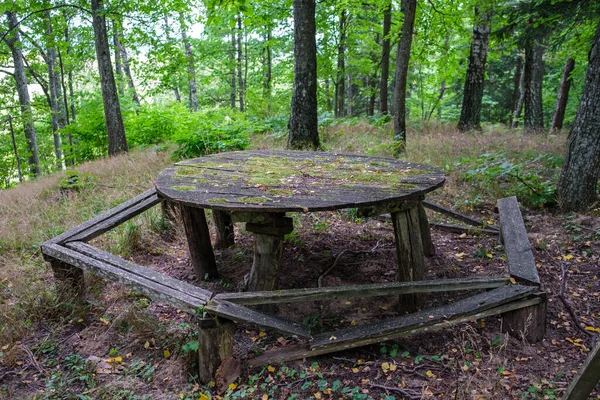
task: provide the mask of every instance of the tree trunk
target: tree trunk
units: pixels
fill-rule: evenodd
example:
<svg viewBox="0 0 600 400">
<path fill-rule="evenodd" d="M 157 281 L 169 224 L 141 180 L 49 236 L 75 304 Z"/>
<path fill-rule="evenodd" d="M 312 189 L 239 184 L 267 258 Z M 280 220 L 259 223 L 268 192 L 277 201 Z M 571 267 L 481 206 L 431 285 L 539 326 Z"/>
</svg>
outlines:
<svg viewBox="0 0 600 400">
<path fill-rule="evenodd" d="M 264 70 L 263 75 L 263 96 L 267 99 L 271 99 L 272 87 L 272 49 L 271 45 L 272 35 L 272 31 L 270 27 L 268 27 L 263 45 L 263 66 Z M 270 102 L 268 106 L 270 110 Z"/>
<path fill-rule="evenodd" d="M 525 96 L 525 77 L 524 68 L 525 66 L 523 61 L 520 77 L 519 86 L 519 95 L 517 103 L 516 101 L 511 128 L 517 128 L 519 124 L 519 120 L 521 116 L 523 108 Z"/>
<path fill-rule="evenodd" d="M 244 83 L 242 71 L 242 65 L 243 61 L 242 52 L 242 23 L 241 16 L 242 15 L 238 14 L 237 19 L 237 63 L 238 85 L 239 103 L 239 107 L 240 111 L 244 111 L 245 106 L 244 101 Z"/>
<path fill-rule="evenodd" d="M 110 56 L 110 50 L 107 33 L 106 24 L 104 13 L 103 0 L 91 0 L 91 6 L 92 10 L 96 52 L 100 79 L 104 111 L 108 136 L 108 154 L 112 156 L 123 152 L 127 152 L 128 149 L 123 121 Z"/>
<path fill-rule="evenodd" d="M 182 13 L 180 13 L 180 17 L 181 35 L 185 50 L 188 66 L 189 95 L 189 106 L 192 111 L 198 111 L 197 85 L 195 68 L 195 64 L 194 57 L 191 44 L 187 36 L 185 22 L 184 17 Z"/>
<path fill-rule="evenodd" d="M 73 67 L 70 67 L 67 74 L 67 78 L 69 91 L 70 105 L 71 117 L 71 121 L 75 122 L 76 118 L 76 112 L 74 91 L 73 82 Z M 72 50 L 70 39 L 69 32 L 69 22 L 67 18 L 66 13 L 63 14 L 65 21 L 64 35 L 65 41 L 67 45 L 66 53 L 69 58 Z M 66 113 L 68 114 L 69 110 L 67 108 Z M 72 145 L 71 141 L 69 145 Z"/>
<path fill-rule="evenodd" d="M 382 52 L 381 61 L 380 99 L 380 112 L 383 114 L 388 114 L 388 85 L 389 75 L 390 53 L 390 40 L 391 18 L 392 10 L 391 1 L 388 1 L 384 9 L 383 30 Z"/>
<path fill-rule="evenodd" d="M 29 154 L 28 161 L 30 172 L 35 176 L 39 176 L 41 173 L 39 162 L 39 154 L 36 133 L 35 131 L 25 71 L 24 59 L 22 54 L 20 37 L 18 27 L 18 21 L 16 13 L 12 12 L 6 12 L 8 23 L 8 28 L 10 32 L 4 39 L 12 54 L 14 66 L 14 77 L 19 99 L 25 134 Z"/>
<path fill-rule="evenodd" d="M 522 91 L 521 80 L 522 82 L 522 73 L 523 61 L 521 56 L 518 56 L 516 66 L 513 83 L 513 93 L 511 99 L 511 113 L 509 122 L 509 126 L 513 127 L 514 120 L 519 117 L 516 113 L 521 96 L 520 95 Z"/>
<path fill-rule="evenodd" d="M 367 116 L 373 116 L 375 111 L 375 106 L 378 82 L 377 77 L 377 72 L 372 73 L 367 79 L 367 85 L 369 89 L 369 96 L 367 110 Z"/>
<path fill-rule="evenodd" d="M 236 41 L 235 28 L 232 28 L 231 35 L 231 45 L 232 45 L 230 53 L 230 62 L 231 68 L 230 72 L 231 76 L 231 90 L 230 99 L 232 108 L 236 108 L 236 101 L 237 91 L 236 78 L 237 80 L 235 67 L 236 65 Z"/>
<path fill-rule="evenodd" d="M 597 186 L 600 174 L 600 125 L 600 22 L 599 21 L 589 56 L 589 61 L 584 88 L 579 108 L 572 128 L 569 135 L 569 146 L 565 161 L 557 187 L 557 195 L 559 204 L 564 211 L 572 211 L 585 210 L 594 204 L 597 199 Z"/>
<path fill-rule="evenodd" d="M 394 141 L 396 142 L 393 155 L 397 156 L 405 151 L 406 143 L 406 93 L 408 69 L 416 12 L 417 0 L 402 0 L 401 9 L 404 15 L 404 19 L 401 31 L 401 36 L 397 50 L 395 80 L 395 86 L 393 99 L 394 105 Z"/>
<path fill-rule="evenodd" d="M 174 95 L 176 102 L 181 102 L 181 97 L 177 81 L 177 79 L 174 75 L 170 75 L 169 78 L 171 82 Z M 166 14 L 163 18 L 164 22 L 164 26 L 165 36 L 167 40 L 168 43 L 171 43 L 171 39 L 170 32 L 171 34 L 171 29 L 167 15 Z"/>
<path fill-rule="evenodd" d="M 347 111 L 346 115 L 351 117 L 353 112 L 352 107 L 353 98 L 352 87 L 352 74 L 349 72 L 347 75 L 347 91 L 346 89 L 347 97 Z"/>
<path fill-rule="evenodd" d="M 12 142 L 14 155 L 15 157 L 18 175 L 19 183 L 23 182 L 23 178 L 21 166 L 20 159 L 17 146 L 16 141 L 13 124 L 12 123 L 12 117 L 10 114 L 7 119 L 9 124 L 9 127 L 11 135 Z"/>
<path fill-rule="evenodd" d="M 479 8 L 475 6 L 475 15 L 469 61 L 464 88 L 462 107 L 461 114 L 458 125 L 459 131 L 477 130 L 481 130 L 480 121 L 485 75 L 488 47 L 491 25 L 492 12 L 488 10 L 480 12 Z"/>
<path fill-rule="evenodd" d="M 291 107 L 291 114 L 289 124 L 290 131 L 287 148 L 292 149 L 308 149 L 317 150 L 319 143 L 317 113 L 317 69 L 315 7 L 315 0 L 293 0 L 294 24 L 294 83 Z"/>
<path fill-rule="evenodd" d="M 556 105 L 555 114 L 554 112 L 550 134 L 556 131 L 562 129 L 563 125 L 566 108 L 568 100 L 569 92 L 572 81 L 570 74 L 574 70 L 575 64 L 575 59 L 569 58 L 565 64 L 561 81 Z"/>
<path fill-rule="evenodd" d="M 543 131 L 544 127 L 543 118 L 542 90 L 544 67 L 543 55 L 545 50 L 543 43 L 544 39 L 539 37 L 529 39 L 525 47 L 524 82 L 524 110 L 524 126 L 526 130 L 534 132 Z"/>
<path fill-rule="evenodd" d="M 123 78 L 123 69 L 121 55 L 119 49 L 119 41 L 117 29 L 117 25 L 115 21 L 113 21 L 113 42 L 114 58 L 116 81 L 119 95 L 124 97 L 125 93 L 123 83 L 124 79 Z"/>
<path fill-rule="evenodd" d="M 141 103 L 138 95 L 136 90 L 130 66 L 128 54 L 126 49 L 123 44 L 121 39 L 123 35 L 120 26 L 120 22 L 115 21 L 115 44 L 118 50 L 122 63 L 123 70 L 132 99 L 136 104 L 139 109 L 141 107 Z M 138 110 L 135 111 L 138 113 Z"/>
<path fill-rule="evenodd" d="M 46 58 L 48 73 L 48 80 L 51 115 L 51 125 L 52 129 L 55 153 L 56 158 L 59 169 L 64 169 L 61 139 L 59 131 L 66 126 L 65 116 L 61 104 L 61 93 L 59 77 L 56 64 L 57 60 L 57 54 L 54 42 L 53 32 L 50 11 L 44 13 L 45 18 L 47 47 Z"/>
<path fill-rule="evenodd" d="M 337 68 L 337 74 L 335 88 L 335 97 L 334 101 L 335 105 L 335 110 L 334 117 L 339 118 L 344 116 L 345 108 L 345 52 L 346 30 L 347 15 L 345 10 L 343 10 L 340 15 L 339 20 L 339 29 L 340 35 L 338 47 Z"/>
</svg>

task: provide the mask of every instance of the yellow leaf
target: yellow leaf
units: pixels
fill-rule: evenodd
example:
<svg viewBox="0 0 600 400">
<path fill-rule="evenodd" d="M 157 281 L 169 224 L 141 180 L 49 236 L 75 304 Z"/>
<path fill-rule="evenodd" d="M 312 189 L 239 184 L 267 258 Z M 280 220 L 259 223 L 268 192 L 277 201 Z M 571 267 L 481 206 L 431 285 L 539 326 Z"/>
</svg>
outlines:
<svg viewBox="0 0 600 400">
<path fill-rule="evenodd" d="M 206 395 L 202 393 L 201 393 L 198 399 L 199 400 L 210 400 L 210 398 Z"/>
<path fill-rule="evenodd" d="M 599 332 L 600 334 L 600 328 L 596 328 L 591 326 L 587 326 L 584 328 L 586 331 L 595 332 Z"/>
<path fill-rule="evenodd" d="M 322 396 L 320 392 L 318 392 L 314 394 L 314 397 L 317 399 L 321 399 Z"/>
<path fill-rule="evenodd" d="M 463 365 L 462 368 L 464 371 L 468 371 L 469 369 L 470 368 L 466 365 Z"/>
<path fill-rule="evenodd" d="M 150 345 L 149 341 L 146 341 L 144 345 L 145 350 L 146 349 L 149 349 Z"/>
<path fill-rule="evenodd" d="M 230 385 L 229 383 L 228 389 L 231 390 L 235 390 L 237 388 L 237 384 L 233 383 L 231 383 Z"/>
<path fill-rule="evenodd" d="M 210 381 L 209 383 L 209 387 L 212 388 L 214 388 L 216 386 L 216 382 L 214 381 Z"/>
<path fill-rule="evenodd" d="M 84 320 L 81 318 L 80 318 L 76 321 L 79 323 L 83 322 Z"/>
<path fill-rule="evenodd" d="M 267 332 L 261 331 L 258 336 L 261 338 L 265 337 L 267 334 L 265 333 Z"/>
<path fill-rule="evenodd" d="M 262 398 L 260 399 L 264 400 L 268 400 L 268 395 L 267 394 L 263 394 Z"/>
<path fill-rule="evenodd" d="M 267 369 L 269 373 L 270 371 L 271 373 L 275 372 L 275 368 L 274 367 L 269 365 Z"/>
<path fill-rule="evenodd" d="M 489 219 L 491 220 L 486 221 L 488 225 L 494 225 L 494 220 L 493 220 Z"/>
<path fill-rule="evenodd" d="M 427 370 L 425 374 L 427 374 L 425 375 L 431 378 L 435 378 L 436 376 L 431 370 Z"/>
<path fill-rule="evenodd" d="M 109 321 L 106 319 L 102 317 L 99 319 L 102 323 L 107 324 L 109 324 Z"/>
<path fill-rule="evenodd" d="M 332 335 L 329 339 L 331 341 L 333 341 L 337 339 L 337 337 Z"/>
<path fill-rule="evenodd" d="M 512 277 L 510 277 L 510 280 L 511 284 L 516 284 L 516 280 Z"/>
<path fill-rule="evenodd" d="M 353 304 L 349 301 L 346 301 L 345 304 L 346 305 L 350 305 Z"/>
<path fill-rule="evenodd" d="M 466 238 L 467 236 L 467 234 L 466 233 L 462 233 L 459 237 L 460 238 Z"/>
<path fill-rule="evenodd" d="M 358 373 L 359 371 L 359 369 L 357 368 L 353 368 L 351 369 L 353 373 Z"/>
<path fill-rule="evenodd" d="M 381 367 L 384 372 L 387 372 L 390 368 L 390 364 L 386 362 L 382 363 Z"/>
<path fill-rule="evenodd" d="M 569 260 L 573 258 L 574 256 L 571 254 L 567 254 L 569 255 L 565 255 L 563 258 L 566 260 Z"/>
<path fill-rule="evenodd" d="M 395 364 L 390 364 L 390 371 L 396 371 L 397 369 L 397 365 Z"/>
<path fill-rule="evenodd" d="M 486 256 L 489 258 L 493 258 L 493 255 L 490 253 L 486 253 Z"/>
<path fill-rule="evenodd" d="M 169 358 L 171 354 L 169 350 L 167 349 L 166 348 L 163 352 L 163 354 L 165 358 Z"/>
<path fill-rule="evenodd" d="M 110 358 L 106 361 L 109 363 L 121 363 L 122 361 L 122 357 L 120 356 L 116 356 L 118 357 Z"/>
<path fill-rule="evenodd" d="M 462 252 L 460 253 L 456 253 L 455 256 L 456 257 L 460 259 L 461 259 L 466 256 L 466 253 Z"/>
<path fill-rule="evenodd" d="M 330 395 L 332 393 L 332 389 L 328 388 L 324 390 L 323 389 L 323 393 L 326 395 Z"/>
</svg>

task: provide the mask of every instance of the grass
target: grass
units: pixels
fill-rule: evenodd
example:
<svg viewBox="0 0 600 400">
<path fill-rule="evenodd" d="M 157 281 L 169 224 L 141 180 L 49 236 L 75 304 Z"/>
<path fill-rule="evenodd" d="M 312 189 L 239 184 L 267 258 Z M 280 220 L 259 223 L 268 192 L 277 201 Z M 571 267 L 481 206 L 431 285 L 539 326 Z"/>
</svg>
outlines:
<svg viewBox="0 0 600 400">
<path fill-rule="evenodd" d="M 63 327 L 74 318 L 68 304 L 59 304 L 54 292 L 52 274 L 39 251 L 40 243 L 138 194 L 152 186 L 158 173 L 171 163 L 167 153 L 132 152 L 126 155 L 94 161 L 77 167 L 77 174 L 86 177 L 86 184 L 72 188 L 64 187 L 65 173 L 60 173 L 30 182 L 0 193 L 0 348 L 10 350 L 0 350 L 0 366 L 16 367 L 19 357 L 17 343 L 32 335 L 37 324 L 43 321 L 51 326 Z M 406 160 L 434 165 L 447 173 L 448 179 L 445 189 L 434 194 L 438 200 L 463 207 L 482 201 L 493 201 L 495 196 L 503 193 L 502 182 L 490 181 L 490 185 L 497 185 L 496 190 L 483 191 L 471 181 L 464 179 L 465 171 L 459 160 L 479 157 L 483 153 L 503 153 L 516 162 L 531 160 L 541 153 L 560 157 L 564 154 L 566 136 L 527 135 L 520 131 L 508 130 L 498 126 L 486 126 L 482 133 L 458 133 L 453 125 L 438 123 L 424 123 L 409 125 Z M 324 150 L 339 152 L 358 153 L 388 157 L 392 155 L 391 123 L 376 127 L 365 120 L 341 121 L 320 131 Z M 139 248 L 157 250 L 161 247 L 160 234 L 167 229 L 159 215 L 160 210 L 153 209 L 96 240 L 97 245 L 126 257 Z M 143 331 L 152 331 L 157 322 L 143 317 L 137 309 L 125 312 L 125 316 L 134 315 L 125 322 L 115 324 L 115 329 Z M 259 134 L 254 137 L 252 149 L 284 149 L 287 138 L 266 134 Z M 95 391 L 103 391 L 105 398 L 119 398 L 136 395 L 132 389 L 115 384 Z M 91 292 L 101 292 L 105 285 L 99 280 L 93 279 L 90 286 Z M 71 360 L 74 366 L 85 372 L 85 362 L 75 357 Z M 48 384 L 65 385 L 60 376 L 56 376 L 56 381 L 48 380 Z M 539 164 L 530 167 L 542 171 L 548 166 Z M 130 373 L 143 374 L 143 368 Z M 135 307 L 138 301 L 133 296 L 131 300 Z"/>
</svg>

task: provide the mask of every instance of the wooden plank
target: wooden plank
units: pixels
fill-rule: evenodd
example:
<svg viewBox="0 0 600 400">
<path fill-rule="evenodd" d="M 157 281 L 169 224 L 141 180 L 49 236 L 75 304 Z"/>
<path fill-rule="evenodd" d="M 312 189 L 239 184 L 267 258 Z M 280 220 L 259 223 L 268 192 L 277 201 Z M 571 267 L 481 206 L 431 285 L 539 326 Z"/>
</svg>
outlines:
<svg viewBox="0 0 600 400">
<path fill-rule="evenodd" d="M 303 343 L 269 351 L 268 351 L 257 357 L 247 360 L 249 367 L 255 367 L 270 364 L 284 362 L 326 354 L 342 350 L 345 348 L 351 348 L 369 345 L 421 333 L 428 333 L 433 332 L 453 326 L 461 323 L 465 323 L 495 315 L 501 314 L 522 308 L 536 305 L 541 301 L 538 297 L 509 303 L 504 305 L 487 310 L 470 313 L 460 317 L 450 319 L 427 326 L 417 327 L 411 330 L 395 332 L 391 333 L 384 337 L 370 338 L 364 341 L 351 343 L 344 348 L 340 348 L 332 346 L 313 349 L 309 343 Z"/>
<path fill-rule="evenodd" d="M 126 260 L 85 243 L 81 242 L 68 242 L 66 247 L 92 258 L 114 266 L 118 268 L 168 287 L 194 297 L 199 297 L 206 301 L 213 297 L 213 293 L 209 291 L 171 277 L 148 268 Z"/>
<path fill-rule="evenodd" d="M 47 256 L 81 269 L 88 270 L 108 280 L 120 283 L 148 296 L 156 301 L 171 305 L 188 313 L 195 314 L 198 308 L 206 303 L 204 291 L 199 291 L 197 295 L 193 296 L 173 289 L 114 266 L 110 264 L 90 257 L 68 248 L 55 244 L 50 244 L 46 243 L 42 245 L 42 252 Z"/>
<path fill-rule="evenodd" d="M 248 323 L 257 326 L 269 328 L 283 333 L 295 335 L 301 338 L 311 338 L 308 328 L 301 323 L 290 321 L 276 317 L 227 301 L 215 298 L 206 304 L 205 310 L 211 314 L 233 320 Z"/>
<path fill-rule="evenodd" d="M 76 241 L 83 241 L 85 242 L 93 239 L 131 219 L 159 203 L 163 201 L 157 194 L 153 194 L 142 201 L 116 213 L 110 217 L 92 226 L 77 234 L 70 237 L 63 242 Z"/>
<path fill-rule="evenodd" d="M 429 225 L 432 228 L 446 232 L 457 233 L 475 234 L 482 233 L 490 235 L 499 235 L 499 230 L 482 228 L 480 227 L 465 227 L 457 225 L 430 222 Z"/>
<path fill-rule="evenodd" d="M 508 262 L 509 270 L 510 275 L 520 282 L 539 285 L 540 281 L 532 251 L 518 203 L 517 199 L 515 196 L 498 200 L 498 206 L 500 218 L 501 231 Z"/>
<path fill-rule="evenodd" d="M 504 286 L 510 282 L 508 277 L 479 277 L 477 278 L 459 278 L 439 280 L 383 283 L 362 285 L 315 288 L 295 289 L 287 290 L 252 292 L 224 293 L 215 295 L 215 299 L 221 299 L 244 305 L 250 305 L 284 303 L 325 300 L 344 299 L 358 297 L 370 297 L 417 293 L 425 293 L 480 289 L 489 289 Z"/>
<path fill-rule="evenodd" d="M 215 245 L 214 244 L 215 249 L 225 249 L 233 246 L 235 243 L 234 227 L 232 219 L 231 214 L 223 211 L 213 210 L 213 222 L 214 220 L 216 234 Z"/>
<path fill-rule="evenodd" d="M 94 226 L 135 205 L 153 196 L 157 193 L 155 188 L 152 188 L 129 200 L 75 227 L 45 242 L 46 243 L 50 244 L 54 243 L 61 244 L 70 238 Z"/>
<path fill-rule="evenodd" d="M 459 220 L 473 226 L 484 227 L 484 224 L 480 221 L 470 217 L 464 214 L 454 211 L 432 202 L 424 199 L 423 204 L 424 206 L 434 211 L 445 215 L 454 219 Z M 495 226 L 487 226 L 487 229 L 498 230 Z"/>
<path fill-rule="evenodd" d="M 421 201 L 417 206 L 418 211 L 419 223 L 421 232 L 424 254 L 428 257 L 433 257 L 436 253 L 435 246 L 432 240 L 431 235 L 430 227 L 427 214 Z"/>
<path fill-rule="evenodd" d="M 583 400 L 587 399 L 594 389 L 600 382 L 600 340 L 598 340 L 588 356 L 586 360 L 576 376 L 571 382 L 563 396 L 562 400 Z"/>
<path fill-rule="evenodd" d="M 383 321 L 324 334 L 317 336 L 311 344 L 312 348 L 335 346 L 341 348 L 355 347 L 351 343 L 364 341 L 367 339 L 385 337 L 396 332 L 412 330 L 418 327 L 433 325 L 438 322 L 487 309 L 496 307 L 532 294 L 538 289 L 534 287 L 515 285 L 508 285 L 446 305 Z"/>
</svg>

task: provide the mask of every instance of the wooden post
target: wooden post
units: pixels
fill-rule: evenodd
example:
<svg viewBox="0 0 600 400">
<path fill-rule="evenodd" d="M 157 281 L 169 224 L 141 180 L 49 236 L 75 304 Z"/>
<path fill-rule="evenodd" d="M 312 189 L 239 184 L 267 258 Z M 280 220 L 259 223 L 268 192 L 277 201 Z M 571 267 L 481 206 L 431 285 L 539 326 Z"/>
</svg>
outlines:
<svg viewBox="0 0 600 400">
<path fill-rule="evenodd" d="M 422 202 L 418 202 L 418 209 L 419 221 L 422 239 L 424 254 L 429 257 L 435 256 L 436 250 L 431 237 L 430 226 L 428 220 L 427 215 Z"/>
<path fill-rule="evenodd" d="M 279 272 L 281 265 L 283 250 L 283 239 L 285 234 L 290 233 L 293 229 L 293 222 L 292 218 L 284 217 L 283 214 L 274 214 L 263 223 L 250 222 L 246 223 L 246 230 L 254 233 L 254 259 L 247 285 L 247 291 L 257 291 L 274 290 L 278 289 Z"/>
<path fill-rule="evenodd" d="M 502 314 L 502 331 L 507 332 L 512 336 L 518 339 L 522 339 L 530 343 L 535 343 L 539 342 L 544 338 L 546 326 L 547 296 L 545 292 L 538 295 L 543 300 L 539 304 L 512 311 Z"/>
<path fill-rule="evenodd" d="M 175 203 L 169 200 L 166 199 L 161 202 L 161 211 L 163 220 L 173 222 L 176 220 L 176 216 Z"/>
<path fill-rule="evenodd" d="M 191 263 L 199 280 L 203 280 L 206 278 L 216 278 L 218 275 L 215 259 L 211 243 L 209 231 L 204 210 L 203 209 L 181 205 L 181 212 L 188 243 Z"/>
<path fill-rule="evenodd" d="M 394 230 L 397 252 L 398 270 L 397 281 L 409 281 L 422 280 L 424 276 L 424 255 L 422 239 L 422 235 L 420 227 L 418 206 L 413 206 L 409 208 L 391 213 Z M 417 310 L 421 306 L 422 300 L 422 295 L 418 294 L 400 295 L 400 303 L 399 307 L 401 312 L 412 312 Z"/>
<path fill-rule="evenodd" d="M 56 289 L 58 298 L 60 303 L 76 303 L 73 305 L 82 305 L 85 297 L 85 284 L 83 270 L 58 260 L 54 259 L 49 260 L 54 276 Z"/>
<path fill-rule="evenodd" d="M 598 340 L 588 356 L 582 367 L 577 375 L 569 385 L 563 397 L 563 400 L 586 400 L 600 381 L 600 340 Z"/>
<path fill-rule="evenodd" d="M 231 247 L 235 244 L 234 233 L 234 229 L 233 222 L 231 216 L 228 212 L 216 210 L 213 210 L 213 218 L 215 225 L 216 230 L 216 234 L 215 249 L 223 249 Z"/>
<path fill-rule="evenodd" d="M 203 383 L 207 383 L 213 379 L 217 370 L 222 363 L 233 356 L 233 346 L 234 324 L 229 320 L 209 318 L 203 318 L 199 320 L 199 345 L 198 350 L 199 380 Z"/>
</svg>

